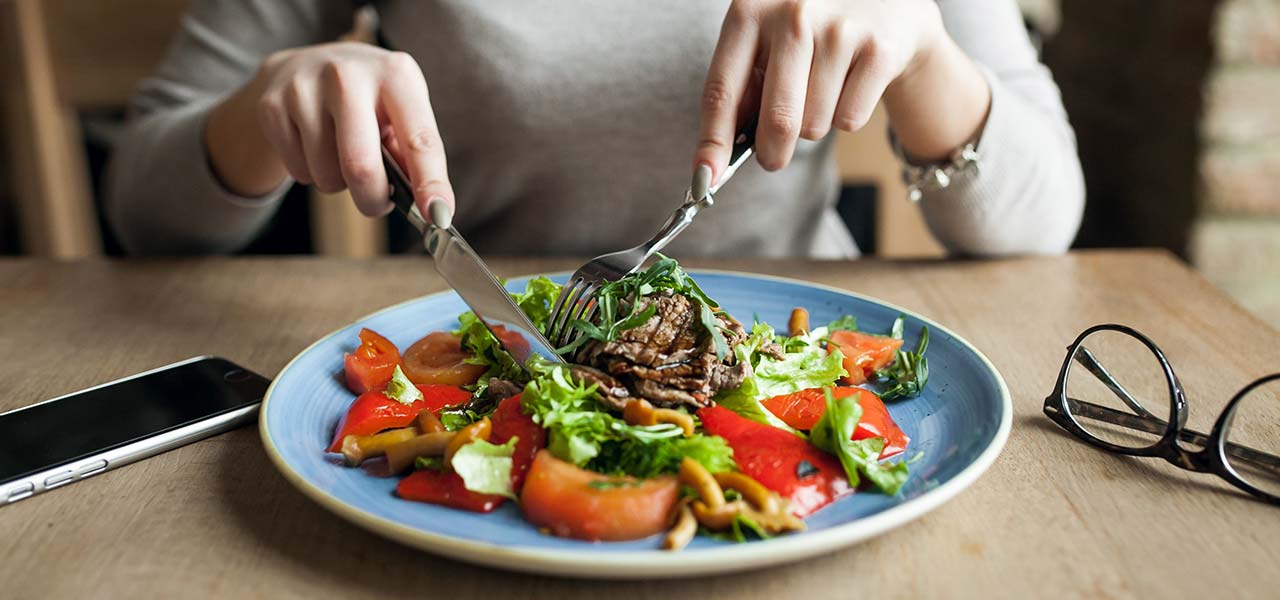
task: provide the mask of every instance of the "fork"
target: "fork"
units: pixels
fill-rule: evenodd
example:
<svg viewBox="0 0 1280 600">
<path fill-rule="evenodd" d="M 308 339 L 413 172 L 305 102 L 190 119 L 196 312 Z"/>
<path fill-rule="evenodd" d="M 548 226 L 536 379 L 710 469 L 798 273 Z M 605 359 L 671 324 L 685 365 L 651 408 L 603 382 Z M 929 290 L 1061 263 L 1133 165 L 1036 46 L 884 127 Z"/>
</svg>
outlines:
<svg viewBox="0 0 1280 600">
<path fill-rule="evenodd" d="M 591 321 L 596 316 L 597 306 L 592 300 L 595 294 L 604 283 L 617 280 L 636 271 L 687 228 L 700 211 L 715 204 L 713 196 L 752 155 L 755 138 L 756 120 L 751 118 L 735 138 L 728 166 L 716 184 L 710 185 L 710 169 L 704 166 L 697 170 L 684 202 L 651 240 L 632 248 L 598 256 L 576 270 L 562 288 L 553 306 L 547 324 L 546 337 L 556 349 L 565 348 L 580 336 L 581 332 L 570 326 L 575 320 Z"/>
</svg>

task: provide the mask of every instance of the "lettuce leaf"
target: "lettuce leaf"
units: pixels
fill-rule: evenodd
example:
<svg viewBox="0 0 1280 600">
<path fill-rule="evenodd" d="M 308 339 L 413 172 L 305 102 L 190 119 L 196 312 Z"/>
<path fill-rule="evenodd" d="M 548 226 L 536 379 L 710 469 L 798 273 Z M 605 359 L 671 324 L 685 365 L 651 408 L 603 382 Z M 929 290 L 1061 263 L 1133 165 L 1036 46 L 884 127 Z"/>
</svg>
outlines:
<svg viewBox="0 0 1280 600">
<path fill-rule="evenodd" d="M 884 439 L 877 437 L 854 441 L 852 437 L 857 424 L 862 415 L 862 409 L 854 397 L 833 398 L 830 388 L 824 388 L 827 409 L 811 431 L 810 441 L 813 445 L 837 457 L 851 486 L 856 487 L 860 482 L 860 475 L 864 476 L 881 491 L 890 495 L 896 494 L 908 478 L 908 465 L 902 461 L 886 464 L 880 462 L 879 457 L 884 445 Z"/>
<path fill-rule="evenodd" d="M 424 398 L 423 394 L 406 376 L 398 364 L 394 369 L 392 377 L 385 388 L 385 395 L 389 398 L 406 405 L 411 405 L 415 402 Z"/>
<path fill-rule="evenodd" d="M 717 403 L 749 419 L 797 433 L 760 404 L 762 400 L 775 396 L 793 393 L 805 389 L 833 384 L 847 373 L 843 367 L 843 355 L 836 349 L 827 350 L 821 346 L 828 333 L 825 327 L 817 328 L 807 334 L 791 337 L 778 337 L 771 326 L 756 321 L 749 337 L 734 350 L 739 361 L 750 362 L 753 372 L 737 390 L 719 393 L 715 399 Z M 783 359 L 779 360 L 760 351 L 761 346 L 775 340 L 784 348 Z"/>
<path fill-rule="evenodd" d="M 521 384 L 528 381 L 527 374 L 504 349 L 480 319 L 472 312 L 468 311 L 459 316 L 460 327 L 452 333 L 460 337 L 463 348 L 475 354 L 466 362 L 486 366 L 487 370 L 480 378 L 477 384 L 477 393 L 483 392 L 490 378 L 495 377 Z M 536 277 L 527 282 L 525 292 L 512 294 L 512 298 L 538 329 L 544 331 L 553 305 L 561 286 L 544 277 Z"/>
<path fill-rule="evenodd" d="M 454 471 L 462 478 L 465 488 L 477 493 L 502 495 L 514 499 L 516 498 L 511 480 L 512 458 L 518 438 L 513 436 L 504 445 L 495 445 L 483 440 L 477 439 L 459 448 L 452 458 L 451 465 Z"/>
<path fill-rule="evenodd" d="M 646 426 L 630 425 L 610 412 L 597 399 L 595 386 L 584 386 L 571 378 L 566 367 L 536 360 L 530 365 L 538 375 L 526 385 L 522 398 L 522 407 L 536 423 L 548 430 L 548 449 L 555 457 L 598 472 L 643 477 L 677 472 L 680 460 L 688 455 L 714 472 L 733 469 L 732 449 L 721 438 L 699 434 L 686 439 L 678 426 L 670 424 Z"/>
</svg>

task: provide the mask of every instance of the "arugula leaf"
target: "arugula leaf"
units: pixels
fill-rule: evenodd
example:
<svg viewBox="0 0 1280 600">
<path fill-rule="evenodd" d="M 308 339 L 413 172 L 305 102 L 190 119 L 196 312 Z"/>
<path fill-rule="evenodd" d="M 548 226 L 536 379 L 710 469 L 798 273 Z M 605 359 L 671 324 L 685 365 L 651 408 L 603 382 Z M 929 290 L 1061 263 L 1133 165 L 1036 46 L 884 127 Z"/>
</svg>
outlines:
<svg viewBox="0 0 1280 600">
<path fill-rule="evenodd" d="M 707 329 L 714 344 L 716 357 L 718 361 L 723 361 L 728 352 L 728 347 L 727 342 L 720 330 L 719 323 L 710 308 L 707 304 L 700 304 L 700 323 Z"/>
<path fill-rule="evenodd" d="M 875 373 L 874 378 L 877 383 L 888 386 L 881 390 L 880 397 L 886 401 L 900 400 L 917 395 L 923 390 L 927 382 L 929 373 L 927 360 L 924 355 L 929 341 L 929 331 L 927 326 L 922 326 L 917 348 L 914 352 L 900 350 L 896 352 L 894 362 L 884 369 Z M 895 321 L 891 331 L 891 336 L 897 339 L 903 339 L 904 316 L 899 316 Z"/>
<path fill-rule="evenodd" d="M 512 437 L 504 445 L 494 445 L 484 440 L 478 439 L 464 445 L 454 453 L 451 463 L 452 468 L 463 480 L 466 489 L 478 493 L 500 495 L 516 499 L 511 479 L 512 459 L 518 437 Z"/>
<path fill-rule="evenodd" d="M 420 456 L 415 459 L 414 468 L 418 470 L 425 470 L 444 471 L 445 467 L 444 463 L 443 456 Z"/>
<path fill-rule="evenodd" d="M 583 334 L 572 343 L 555 351 L 560 354 L 570 354 L 592 339 L 604 342 L 614 341 L 622 331 L 638 327 L 652 317 L 652 312 L 645 316 L 647 309 L 641 310 L 639 298 L 661 291 L 669 291 L 686 296 L 703 306 L 704 314 L 700 321 L 714 341 L 718 336 L 721 343 L 724 337 L 718 333 L 716 320 L 705 318 L 711 310 L 719 307 L 674 260 L 659 253 L 655 262 L 644 271 L 602 284 L 594 293 L 597 309 L 596 323 L 576 318 L 568 325 Z M 718 357 L 722 359 L 727 350 L 720 352 L 720 342 L 717 346 Z"/>
<path fill-rule="evenodd" d="M 642 485 L 643 481 L 639 479 L 610 479 L 606 480 L 595 480 L 588 483 L 587 486 L 592 489 L 599 490 L 615 489 L 627 487 L 637 487 Z"/>
<path fill-rule="evenodd" d="M 838 331 L 842 330 L 849 331 L 857 331 L 857 321 L 855 316 L 846 314 L 832 321 L 827 326 L 828 331 Z"/>
<path fill-rule="evenodd" d="M 699 528 L 699 533 L 712 538 L 740 543 L 744 543 L 753 538 L 762 540 L 774 537 L 753 520 L 740 514 L 735 516 L 729 529 L 725 531 L 712 531 L 705 528 Z"/>
<path fill-rule="evenodd" d="M 407 377 L 402 371 L 400 366 L 396 365 L 391 379 L 388 383 L 384 392 L 387 397 L 406 405 L 411 405 L 415 402 L 424 398 L 423 394 Z"/>
<path fill-rule="evenodd" d="M 732 450 L 721 438 L 699 434 L 685 439 L 682 428 L 671 424 L 644 426 L 630 425 L 610 412 L 597 400 L 596 386 L 585 386 L 573 380 L 565 367 L 544 361 L 534 361 L 530 367 L 538 374 L 525 388 L 522 398 L 522 408 L 541 426 L 548 430 L 548 448 L 555 457 L 598 472 L 643 477 L 678 472 L 679 462 L 687 455 L 714 472 L 733 469 Z"/>
<path fill-rule="evenodd" d="M 853 441 L 852 436 L 863 410 L 853 397 L 834 398 L 829 387 L 824 390 L 826 402 L 826 410 L 811 432 L 810 441 L 817 447 L 838 457 L 851 486 L 856 487 L 860 481 L 860 475 L 864 476 L 881 491 L 890 495 L 898 493 L 908 476 L 908 464 L 900 461 L 885 465 L 878 460 L 884 445 L 884 439 L 879 437 Z"/>
<path fill-rule="evenodd" d="M 835 348 L 827 349 L 821 344 L 828 334 L 826 328 L 820 327 L 799 336 L 778 338 L 770 325 L 758 322 L 753 325 L 751 335 L 735 349 L 738 360 L 751 364 L 753 373 L 735 390 L 720 393 L 714 398 L 717 403 L 749 419 L 797 433 L 760 404 L 762 400 L 775 396 L 793 393 L 804 389 L 829 385 L 847 374 L 843 366 L 843 355 Z M 763 353 L 759 349 L 766 344 L 776 340 L 784 349 L 782 361 Z"/>
</svg>

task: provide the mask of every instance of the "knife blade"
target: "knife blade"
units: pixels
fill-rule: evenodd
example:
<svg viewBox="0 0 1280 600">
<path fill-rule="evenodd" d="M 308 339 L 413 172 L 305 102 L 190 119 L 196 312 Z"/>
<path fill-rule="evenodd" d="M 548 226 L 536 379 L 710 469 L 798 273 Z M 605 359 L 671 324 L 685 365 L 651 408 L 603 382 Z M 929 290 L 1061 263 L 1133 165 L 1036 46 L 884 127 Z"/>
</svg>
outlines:
<svg viewBox="0 0 1280 600">
<path fill-rule="evenodd" d="M 453 226 L 439 227 L 427 221 L 419 211 L 414 201 L 407 177 L 387 149 L 382 147 L 383 159 L 391 189 L 390 199 L 395 206 L 424 237 L 424 246 L 434 260 L 435 268 L 479 318 L 504 348 L 528 372 L 527 360 L 536 355 L 561 364 L 565 362 L 514 301 L 496 277 Z M 433 219 L 432 222 L 451 221 L 451 215 L 441 215 L 444 219 Z M 518 342 L 509 334 L 516 334 L 523 343 Z"/>
</svg>

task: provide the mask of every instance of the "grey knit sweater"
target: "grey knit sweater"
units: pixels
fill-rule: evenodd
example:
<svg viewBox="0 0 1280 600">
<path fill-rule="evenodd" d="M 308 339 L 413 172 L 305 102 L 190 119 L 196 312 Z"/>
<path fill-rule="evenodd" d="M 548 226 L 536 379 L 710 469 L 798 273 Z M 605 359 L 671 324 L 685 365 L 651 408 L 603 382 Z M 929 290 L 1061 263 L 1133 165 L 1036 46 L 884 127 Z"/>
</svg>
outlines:
<svg viewBox="0 0 1280 600">
<path fill-rule="evenodd" d="M 727 2 L 676 0 L 389 0 L 375 3 L 386 42 L 415 56 L 429 85 L 458 201 L 456 224 L 482 254 L 594 254 L 637 244 L 657 229 L 683 197 L 698 129 L 700 92 Z M 127 131 L 116 151 L 109 175 L 108 218 L 126 248 L 135 253 L 169 254 L 234 251 L 252 241 L 277 208 L 286 186 L 262 198 L 241 198 L 225 190 L 211 173 L 201 137 L 210 108 L 252 76 L 263 57 L 276 50 L 328 41 L 351 28 L 354 7 L 346 0 L 195 0 L 163 64 L 137 90 Z M 992 107 L 980 141 L 981 173 L 926 195 L 920 206 L 933 233 L 952 253 L 983 254 L 1061 252 L 1073 240 L 1083 209 L 1083 183 L 1072 134 L 1055 84 L 1030 45 L 1013 0 L 941 0 L 947 31 L 984 70 L 992 90 Z M 668 251 L 673 255 L 854 257 L 859 251 L 833 209 L 838 186 L 830 137 L 820 143 L 801 142 L 789 167 L 771 174 L 750 163 L 717 196 L 718 201 Z"/>
</svg>

